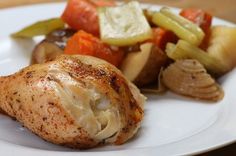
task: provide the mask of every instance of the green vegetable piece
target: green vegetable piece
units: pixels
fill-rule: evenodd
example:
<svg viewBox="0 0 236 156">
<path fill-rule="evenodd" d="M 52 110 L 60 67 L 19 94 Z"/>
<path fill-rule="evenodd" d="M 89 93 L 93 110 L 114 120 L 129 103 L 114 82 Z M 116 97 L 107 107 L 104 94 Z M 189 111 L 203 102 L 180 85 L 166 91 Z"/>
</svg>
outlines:
<svg viewBox="0 0 236 156">
<path fill-rule="evenodd" d="M 63 21 L 59 18 L 54 18 L 46 20 L 37 22 L 29 26 L 28 26 L 17 32 L 12 34 L 11 36 L 14 37 L 20 37 L 31 38 L 37 36 L 43 35 L 47 35 L 48 34 L 54 30 L 62 28 L 64 28 L 65 25 Z"/>
<path fill-rule="evenodd" d="M 128 3 L 121 6 L 115 7 L 102 7 L 98 9 L 99 22 L 100 28 L 100 33 L 101 39 L 102 41 L 111 45 L 122 46 L 132 45 L 146 40 L 152 38 L 152 32 L 151 28 L 144 15 L 139 3 L 135 1 L 133 1 Z"/>
<path fill-rule="evenodd" d="M 177 15 L 172 12 L 171 12 L 169 8 L 163 7 L 165 8 L 163 8 L 159 11 L 168 17 L 174 20 L 187 29 L 196 35 L 199 40 L 202 40 L 203 39 L 205 35 L 202 29 L 197 25 L 185 18 L 181 16 Z"/>
<path fill-rule="evenodd" d="M 183 40 L 179 40 L 177 44 L 168 43 L 166 48 L 166 52 L 168 57 L 174 60 L 183 59 L 187 59 L 189 58 L 198 60 L 210 73 L 215 75 L 216 76 L 220 75 L 225 72 L 225 68 L 226 69 L 223 64 L 221 64 L 219 60 L 216 58 L 211 56 L 206 52 L 195 46 Z"/>
<path fill-rule="evenodd" d="M 181 39 L 185 40 L 194 45 L 200 45 L 205 35 L 201 28 L 196 25 L 190 21 L 180 16 L 173 13 L 167 8 L 163 8 L 159 11 L 161 12 L 156 12 L 153 16 L 152 20 L 155 24 L 172 31 Z"/>
<path fill-rule="evenodd" d="M 199 42 L 197 37 L 191 32 L 180 25 L 176 22 L 162 14 L 163 13 L 157 12 L 153 17 L 153 22 L 158 25 L 162 27 L 172 31 L 180 38 L 192 43 L 193 44 L 200 44 L 197 42 Z"/>
</svg>

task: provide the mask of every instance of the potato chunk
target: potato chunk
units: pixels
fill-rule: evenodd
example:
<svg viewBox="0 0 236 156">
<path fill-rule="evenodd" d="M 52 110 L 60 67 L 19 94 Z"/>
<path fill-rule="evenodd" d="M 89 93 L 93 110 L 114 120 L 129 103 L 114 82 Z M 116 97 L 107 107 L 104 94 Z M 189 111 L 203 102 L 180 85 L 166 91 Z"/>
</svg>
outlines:
<svg viewBox="0 0 236 156">
<path fill-rule="evenodd" d="M 162 66 L 166 63 L 167 59 L 166 54 L 160 49 L 156 46 L 151 43 L 146 43 L 140 46 L 141 50 L 142 51 L 136 52 L 132 52 L 127 55 L 121 66 L 121 70 L 126 77 L 140 87 L 149 84 L 154 81 L 157 81 L 159 72 Z"/>
</svg>

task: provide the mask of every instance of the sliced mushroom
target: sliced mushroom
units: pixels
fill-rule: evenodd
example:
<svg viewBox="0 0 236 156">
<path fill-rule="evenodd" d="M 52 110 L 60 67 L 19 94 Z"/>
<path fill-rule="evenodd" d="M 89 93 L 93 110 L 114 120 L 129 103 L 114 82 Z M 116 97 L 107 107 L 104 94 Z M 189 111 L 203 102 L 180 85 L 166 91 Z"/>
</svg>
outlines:
<svg viewBox="0 0 236 156">
<path fill-rule="evenodd" d="M 72 29 L 58 29 L 60 30 L 56 30 L 50 33 L 46 36 L 46 41 L 51 42 L 55 44 L 61 48 L 64 49 L 66 45 L 67 41 L 76 31 Z"/>
<path fill-rule="evenodd" d="M 145 85 L 149 84 L 155 81 L 157 81 L 159 72 L 162 66 L 166 64 L 167 58 L 165 54 L 165 53 L 156 46 L 151 43 L 146 43 L 140 46 L 141 51 L 128 53 L 121 66 L 121 70 L 126 77 L 133 82 L 138 86 L 141 87 Z"/>
<path fill-rule="evenodd" d="M 70 38 L 75 32 L 74 30 L 70 29 L 58 29 L 60 30 L 56 30 L 47 35 L 45 39 L 37 45 L 33 51 L 32 55 L 31 64 L 42 63 L 53 60 L 59 55 L 62 54 L 67 42 L 68 38 Z"/>
<path fill-rule="evenodd" d="M 45 40 L 44 40 L 38 44 L 35 48 L 32 54 L 31 64 L 38 64 L 53 60 L 59 55 L 63 53 L 63 49 L 62 49 L 58 46 L 55 44 L 51 42 L 49 42 Z"/>
</svg>

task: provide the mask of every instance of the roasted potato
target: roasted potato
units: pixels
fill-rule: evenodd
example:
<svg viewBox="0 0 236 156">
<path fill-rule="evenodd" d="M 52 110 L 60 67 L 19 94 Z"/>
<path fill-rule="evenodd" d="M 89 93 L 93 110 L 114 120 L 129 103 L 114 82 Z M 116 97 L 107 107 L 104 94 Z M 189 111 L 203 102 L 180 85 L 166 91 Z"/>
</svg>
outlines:
<svg viewBox="0 0 236 156">
<path fill-rule="evenodd" d="M 223 64 L 221 65 L 225 68 L 224 70 L 225 72 L 221 74 L 223 74 L 233 69 L 236 65 L 236 50 L 235 46 L 236 36 L 236 27 L 220 26 L 213 26 L 211 30 L 211 34 L 210 38 L 209 43 L 210 44 L 207 50 L 210 56 L 214 57 L 219 60 L 218 64 Z"/>
<path fill-rule="evenodd" d="M 140 46 L 141 50 L 142 51 L 128 53 L 121 66 L 121 70 L 126 77 L 137 85 L 137 86 L 141 87 L 155 81 L 157 81 L 159 72 L 162 66 L 164 66 L 167 61 L 167 57 L 165 53 L 160 49 L 156 46 L 151 43 L 146 43 Z"/>
</svg>

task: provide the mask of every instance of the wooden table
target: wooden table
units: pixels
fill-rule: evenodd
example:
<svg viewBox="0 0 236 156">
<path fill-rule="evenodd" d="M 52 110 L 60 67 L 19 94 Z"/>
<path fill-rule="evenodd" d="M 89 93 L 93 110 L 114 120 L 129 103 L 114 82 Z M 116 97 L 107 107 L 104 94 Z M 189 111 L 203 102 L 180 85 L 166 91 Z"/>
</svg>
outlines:
<svg viewBox="0 0 236 156">
<path fill-rule="evenodd" d="M 235 16 L 236 10 L 236 0 L 139 0 L 142 2 L 146 2 L 150 3 L 166 5 L 184 8 L 193 7 L 197 8 L 201 8 L 213 14 L 213 15 L 236 23 L 236 14 Z M 66 0 L 0 0 L 0 8 L 4 8 L 22 5 L 34 4 L 35 3 L 56 2 L 61 2 Z M 231 156 L 236 155 L 236 143 L 224 147 L 210 152 L 209 152 L 199 155 L 200 156 Z"/>
</svg>

